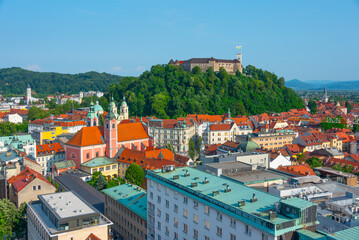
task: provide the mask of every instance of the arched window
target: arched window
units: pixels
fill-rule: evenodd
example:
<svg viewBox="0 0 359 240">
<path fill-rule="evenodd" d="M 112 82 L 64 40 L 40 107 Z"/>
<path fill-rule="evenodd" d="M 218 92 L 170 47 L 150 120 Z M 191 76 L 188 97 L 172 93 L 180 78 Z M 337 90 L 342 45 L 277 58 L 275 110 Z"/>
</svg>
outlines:
<svg viewBox="0 0 359 240">
<path fill-rule="evenodd" d="M 94 126 L 96 126 L 96 120 L 94 120 L 93 125 Z"/>
<path fill-rule="evenodd" d="M 76 158 L 76 154 L 75 153 L 71 153 L 71 158 L 75 159 Z"/>
<path fill-rule="evenodd" d="M 113 122 L 112 126 L 113 130 L 115 128 L 115 124 Z"/>
<path fill-rule="evenodd" d="M 109 128 L 109 124 L 107 122 L 106 126 L 107 130 Z"/>
</svg>

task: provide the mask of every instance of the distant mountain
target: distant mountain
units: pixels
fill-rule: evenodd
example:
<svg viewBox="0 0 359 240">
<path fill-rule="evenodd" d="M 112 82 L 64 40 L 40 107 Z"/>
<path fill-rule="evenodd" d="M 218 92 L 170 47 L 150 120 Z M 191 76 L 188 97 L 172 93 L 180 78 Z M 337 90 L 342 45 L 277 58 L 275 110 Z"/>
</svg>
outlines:
<svg viewBox="0 0 359 240">
<path fill-rule="evenodd" d="M 333 82 L 335 81 L 321 80 L 313 80 L 304 82 L 297 79 L 293 79 L 285 82 L 285 86 L 291 88 L 295 90 L 319 90 L 323 89 L 326 84 L 327 89 L 330 90 L 359 90 L 359 80 L 353 81 L 339 81 Z"/>
<path fill-rule="evenodd" d="M 4 95 L 15 94 L 25 94 L 27 85 L 29 84 L 34 92 L 38 94 L 45 94 L 66 93 L 70 94 L 74 93 L 78 93 L 81 91 L 105 91 L 110 84 L 119 83 L 121 78 L 120 76 L 105 73 L 91 72 L 75 74 L 65 74 L 50 72 L 36 72 L 27 70 L 17 67 L 9 68 L 0 69 L 0 93 Z"/>
</svg>

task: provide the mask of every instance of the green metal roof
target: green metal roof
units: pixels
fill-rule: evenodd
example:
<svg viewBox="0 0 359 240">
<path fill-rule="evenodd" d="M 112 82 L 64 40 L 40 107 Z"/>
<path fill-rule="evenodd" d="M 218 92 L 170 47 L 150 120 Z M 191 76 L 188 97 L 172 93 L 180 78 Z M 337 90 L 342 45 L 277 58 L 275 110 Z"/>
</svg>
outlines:
<svg viewBox="0 0 359 240">
<path fill-rule="evenodd" d="M 55 162 L 54 164 L 57 170 L 58 168 L 58 170 L 61 169 L 73 167 L 77 166 L 76 165 L 74 161 L 72 160 L 66 160 L 68 161 Z"/>
<path fill-rule="evenodd" d="M 140 217 L 146 221 L 147 221 L 147 194 L 145 190 L 140 187 L 126 183 L 115 187 L 103 190 L 102 192 L 106 195 L 110 197 L 121 204 Z"/>
<path fill-rule="evenodd" d="M 359 226 L 357 227 L 355 227 L 344 230 L 329 234 L 327 234 L 327 239 L 330 240 L 351 240 L 358 239 L 359 237 Z"/>
<path fill-rule="evenodd" d="M 117 161 L 109 158 L 107 157 L 98 157 L 81 164 L 83 166 L 93 168 L 91 167 L 96 167 L 106 165 L 117 163 Z"/>
<path fill-rule="evenodd" d="M 298 198 L 290 198 L 288 199 L 280 201 L 282 202 L 282 203 L 290 205 L 296 207 L 296 208 L 305 209 L 314 205 L 316 205 L 315 203 Z"/>
<path fill-rule="evenodd" d="M 290 218 L 277 213 L 277 217 L 275 219 L 269 220 L 269 211 L 276 212 L 276 206 L 281 200 L 281 198 L 244 185 L 226 178 L 215 176 L 206 172 L 200 171 L 196 169 L 188 167 L 181 168 L 177 168 L 173 171 L 163 173 L 161 169 L 148 171 L 147 178 L 156 180 L 160 179 L 166 186 L 174 188 L 175 185 L 176 190 L 184 194 L 190 195 L 193 198 L 208 204 L 213 203 L 213 207 L 218 209 L 220 205 L 220 210 L 249 224 L 254 225 L 259 228 L 272 234 L 277 235 L 284 231 L 284 232 L 293 231 L 302 227 L 299 223 L 299 218 Z M 261 220 L 275 225 L 294 221 L 296 223 L 291 227 L 286 228 L 282 231 L 278 230 L 270 230 L 264 225 L 258 225 Z M 246 205 L 239 207 L 239 206 L 238 201 L 244 201 Z M 251 202 L 254 194 L 257 200 L 258 201 Z M 231 190 L 227 192 L 225 191 L 227 184 Z M 304 204 L 300 201 L 298 201 L 301 205 L 297 207 L 301 208 Z M 174 179 L 175 174 L 179 176 L 179 179 Z M 208 183 L 204 184 L 204 179 L 207 178 Z M 192 183 L 197 183 L 197 186 L 192 187 Z M 189 176 L 185 176 L 186 171 L 188 171 Z M 214 196 L 214 192 L 218 191 L 218 194 Z M 259 221 L 252 221 L 255 217 Z M 253 217 L 243 217 L 247 215 L 252 216 Z M 308 205 L 313 205 L 312 203 L 308 202 Z M 244 214 L 238 213 L 240 212 L 244 212 Z"/>
<path fill-rule="evenodd" d="M 297 230 L 298 236 L 299 234 L 299 240 L 325 240 L 327 239 L 325 235 L 315 232 L 310 231 L 305 229 L 299 229 L 301 230 Z"/>
<path fill-rule="evenodd" d="M 12 146 L 16 149 L 21 150 L 23 150 L 23 145 L 29 144 L 30 143 L 34 143 L 35 141 L 32 137 L 31 135 L 17 135 L 15 136 L 10 136 L 0 137 L 0 141 L 4 142 L 5 146 L 7 145 L 11 145 Z"/>
</svg>

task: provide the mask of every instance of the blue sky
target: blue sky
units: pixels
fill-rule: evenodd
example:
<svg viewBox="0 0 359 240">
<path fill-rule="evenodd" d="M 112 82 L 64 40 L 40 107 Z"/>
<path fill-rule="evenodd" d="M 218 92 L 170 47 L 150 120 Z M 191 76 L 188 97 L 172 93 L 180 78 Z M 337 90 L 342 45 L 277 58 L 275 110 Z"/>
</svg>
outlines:
<svg viewBox="0 0 359 240">
<path fill-rule="evenodd" d="M 109 0 L 104 1 L 84 0 L 0 0 L 0 68 L 17 66 L 38 71 L 69 73 L 76 73 L 94 70 L 122 75 L 139 75 L 153 65 L 166 63 L 171 59 L 186 59 L 194 57 L 209 57 L 234 59 L 236 54 L 235 45 L 243 45 L 243 65 L 250 64 L 273 72 L 287 80 L 295 78 L 302 80 L 359 80 L 359 0 L 307 0 L 295 1 L 281 0 L 223 1 L 199 0 L 191 1 L 153 0 L 149 1 Z"/>
</svg>

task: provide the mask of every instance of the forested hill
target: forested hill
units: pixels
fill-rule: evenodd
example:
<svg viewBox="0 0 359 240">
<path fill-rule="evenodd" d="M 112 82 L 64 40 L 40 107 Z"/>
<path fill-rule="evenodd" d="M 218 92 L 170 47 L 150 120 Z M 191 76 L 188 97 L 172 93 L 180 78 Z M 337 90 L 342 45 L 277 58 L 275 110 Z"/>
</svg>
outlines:
<svg viewBox="0 0 359 240">
<path fill-rule="evenodd" d="M 4 95 L 17 94 L 25 94 L 27 85 L 29 84 L 34 92 L 38 94 L 72 93 L 78 93 L 81 91 L 105 91 L 110 84 L 119 83 L 121 77 L 120 76 L 103 73 L 91 72 L 76 74 L 66 74 L 47 72 L 35 72 L 16 67 L 12 68 L 8 68 L 0 69 L 0 94 Z"/>
<path fill-rule="evenodd" d="M 120 104 L 123 95 L 126 96 L 127 102 L 129 106 L 131 116 L 156 116 L 162 118 L 175 118 L 180 116 L 184 116 L 188 113 L 209 114 L 224 114 L 230 108 L 233 116 L 245 114 L 258 114 L 266 112 L 279 112 L 286 111 L 292 108 L 304 108 L 301 98 L 291 89 L 284 86 L 284 78 L 279 78 L 274 74 L 248 65 L 244 70 L 245 75 L 240 74 L 239 72 L 235 75 L 229 75 L 223 68 L 215 74 L 211 68 L 205 74 L 195 70 L 191 73 L 183 71 L 181 67 L 169 65 L 157 65 L 152 67 L 150 71 L 146 71 L 139 78 L 129 77 L 122 78 L 120 84 L 114 84 L 109 87 L 110 94 L 114 96 L 116 101 Z"/>
</svg>

